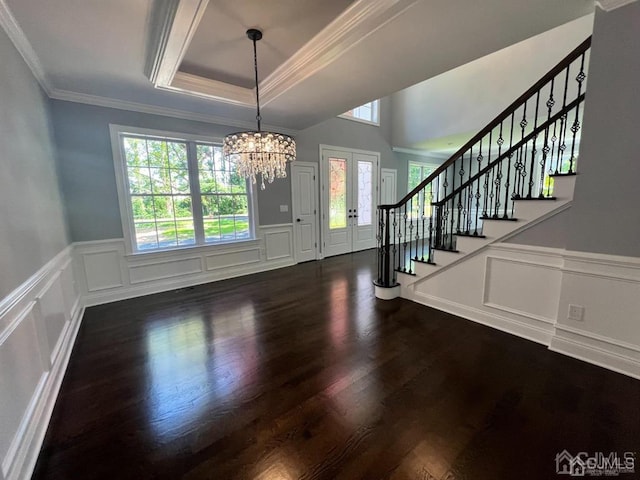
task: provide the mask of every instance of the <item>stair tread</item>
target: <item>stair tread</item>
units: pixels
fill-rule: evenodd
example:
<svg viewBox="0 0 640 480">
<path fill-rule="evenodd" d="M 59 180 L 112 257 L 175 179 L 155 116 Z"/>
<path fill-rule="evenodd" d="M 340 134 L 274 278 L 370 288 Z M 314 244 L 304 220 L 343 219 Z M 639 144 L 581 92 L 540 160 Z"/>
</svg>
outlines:
<svg viewBox="0 0 640 480">
<path fill-rule="evenodd" d="M 543 198 L 538 197 L 534 197 L 526 198 L 528 197 L 523 197 L 521 198 L 515 198 L 512 200 L 517 201 L 538 201 L 553 200 L 557 200 L 557 198 L 555 197 L 541 197 Z"/>
<path fill-rule="evenodd" d="M 432 261 L 423 260 L 419 259 L 412 258 L 411 260 L 418 263 L 432 265 L 436 265 L 436 263 Z"/>
<path fill-rule="evenodd" d="M 574 172 L 570 173 L 554 173 L 549 175 L 549 177 L 562 177 L 573 176 L 577 175 L 577 172 Z"/>
<path fill-rule="evenodd" d="M 440 247 L 434 247 L 434 250 L 447 252 L 454 253 L 459 253 L 459 250 L 453 249 L 448 249 Z"/>
<path fill-rule="evenodd" d="M 416 273 L 414 272 L 404 271 L 400 269 L 394 269 L 396 272 L 408 275 L 415 276 L 416 276 Z"/>
<path fill-rule="evenodd" d="M 486 238 L 486 236 L 481 234 L 465 233 L 461 233 L 463 232 L 459 233 L 455 233 L 454 235 L 462 237 L 466 237 L 482 239 Z"/>
<path fill-rule="evenodd" d="M 518 219 L 509 217 L 510 218 L 497 217 L 483 216 L 480 218 L 484 221 L 485 220 L 505 221 L 518 221 Z"/>
</svg>

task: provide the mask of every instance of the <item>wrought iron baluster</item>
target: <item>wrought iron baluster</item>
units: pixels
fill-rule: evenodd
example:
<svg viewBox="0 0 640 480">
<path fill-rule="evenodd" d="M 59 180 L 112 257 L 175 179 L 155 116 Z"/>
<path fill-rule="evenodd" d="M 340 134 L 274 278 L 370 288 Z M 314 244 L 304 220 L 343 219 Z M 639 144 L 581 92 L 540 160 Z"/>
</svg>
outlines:
<svg viewBox="0 0 640 480">
<path fill-rule="evenodd" d="M 400 251 L 399 244 L 401 236 L 398 223 L 399 209 L 395 208 L 392 210 L 393 218 L 393 229 L 394 233 L 393 238 L 393 254 L 394 262 L 396 266 L 393 270 L 395 271 L 400 270 Z M 396 261 L 396 255 L 397 257 L 397 264 Z"/>
<path fill-rule="evenodd" d="M 552 147 L 549 147 L 549 133 L 550 127 L 549 125 L 545 128 L 544 139 L 543 154 L 541 162 L 540 181 L 540 189 L 539 198 L 544 198 L 544 183 L 546 171 L 547 160 L 551 151 L 551 160 L 553 157 Z M 550 86 L 550 94 L 546 104 L 548 111 L 547 122 L 550 122 L 551 114 L 555 102 L 553 94 L 554 88 L 555 77 L 551 79 Z M 554 124 L 554 133 L 555 131 L 555 122 Z"/>
<path fill-rule="evenodd" d="M 407 222 L 408 218 L 407 209 L 407 204 L 405 201 L 404 206 L 404 212 L 403 217 L 404 225 L 403 248 L 402 264 L 403 266 L 402 271 L 406 273 L 407 271 L 406 265 L 407 259 Z"/>
<path fill-rule="evenodd" d="M 534 176 L 534 172 L 535 158 L 537 151 L 537 133 L 533 138 L 532 143 L 531 154 L 531 158 L 529 170 L 529 174 L 528 191 L 527 198 L 529 199 L 533 198 Z M 536 131 L 538 124 L 539 103 L 540 97 L 540 90 L 538 90 L 536 97 L 536 102 L 534 118 L 534 131 Z"/>
<path fill-rule="evenodd" d="M 497 170 L 494 182 L 495 188 L 495 194 L 494 209 L 493 218 L 498 218 L 499 216 L 500 199 L 502 179 L 502 174 L 503 162 L 502 160 L 498 162 Z M 503 122 L 501 122 L 500 125 L 499 137 L 496 142 L 498 145 L 498 158 L 501 158 L 502 146 L 504 144 L 503 131 Z"/>
<path fill-rule="evenodd" d="M 507 208 L 508 210 L 509 196 L 509 192 L 511 169 L 511 162 L 513 154 L 511 150 L 513 143 L 513 134 L 515 115 L 515 111 L 511 115 L 510 141 L 507 163 L 507 172 L 505 185 L 504 210 L 503 218 L 508 220 Z"/>
<path fill-rule="evenodd" d="M 580 128 L 579 116 L 580 112 L 580 103 L 576 104 L 576 109 L 575 118 L 571 130 L 573 133 L 569 169 L 568 173 L 572 174 L 574 171 L 575 152 L 576 136 Z M 583 53 L 581 57 L 581 61 L 580 70 L 576 78 L 577 83 L 578 81 L 578 88 L 577 97 L 581 97 L 583 82 L 586 78 L 586 74 L 584 73 L 585 53 Z"/>
<path fill-rule="evenodd" d="M 523 182 L 523 180 L 521 172 L 524 167 L 524 163 L 523 159 L 526 158 L 526 154 L 523 156 L 522 148 L 520 148 L 516 157 L 515 172 L 516 177 L 514 184 L 514 191 L 513 198 L 521 198 L 521 189 Z M 523 112 L 522 118 L 519 124 L 521 128 L 521 137 L 520 141 L 523 142 L 525 135 L 525 130 L 528 124 L 527 115 L 527 101 L 524 101 Z"/>
<path fill-rule="evenodd" d="M 409 242 L 409 256 L 405 260 L 408 265 L 408 274 L 414 273 L 412 271 L 412 262 L 413 238 L 414 222 L 413 197 L 411 197 L 409 201 L 409 234 L 408 238 Z"/>
<path fill-rule="evenodd" d="M 461 222 L 463 222 L 463 218 L 464 214 L 463 209 L 463 202 L 462 197 L 463 189 L 459 188 L 458 198 L 458 202 L 457 206 L 458 210 L 456 226 L 456 232 L 460 233 L 461 229 Z M 459 173 L 460 179 L 460 188 L 463 185 L 465 172 L 464 167 L 464 154 L 462 154 L 460 158 L 460 169 Z"/>
<path fill-rule="evenodd" d="M 453 248 L 453 243 L 454 221 L 454 203 L 455 193 L 450 201 L 451 205 L 450 210 L 450 214 L 451 218 L 450 220 L 451 226 L 450 224 L 449 241 L 449 249 L 452 250 Z M 455 166 L 456 160 L 453 164 L 452 177 L 452 192 L 455 192 Z"/>
<path fill-rule="evenodd" d="M 487 171 L 484 176 L 483 193 L 483 203 L 482 218 L 487 217 L 488 213 L 488 208 L 490 208 L 489 201 L 489 191 L 490 173 L 491 172 Z M 488 145 L 487 162 L 488 166 L 491 162 L 491 156 L 492 136 L 493 128 L 489 133 Z M 490 170 L 493 172 L 493 169 Z"/>
</svg>

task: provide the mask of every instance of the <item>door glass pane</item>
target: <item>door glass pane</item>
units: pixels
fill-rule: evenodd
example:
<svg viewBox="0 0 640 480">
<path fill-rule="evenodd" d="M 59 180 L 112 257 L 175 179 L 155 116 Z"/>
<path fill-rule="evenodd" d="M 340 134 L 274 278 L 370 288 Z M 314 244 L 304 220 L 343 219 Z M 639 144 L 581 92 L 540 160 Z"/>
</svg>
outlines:
<svg viewBox="0 0 640 480">
<path fill-rule="evenodd" d="M 346 228 L 347 224 L 347 208 L 346 204 L 347 200 L 346 163 L 346 159 L 333 158 L 329 158 L 329 228 L 332 229 Z"/>
<path fill-rule="evenodd" d="M 358 207 L 357 211 L 358 225 L 360 226 L 372 224 L 372 166 L 372 162 L 358 161 Z"/>
</svg>

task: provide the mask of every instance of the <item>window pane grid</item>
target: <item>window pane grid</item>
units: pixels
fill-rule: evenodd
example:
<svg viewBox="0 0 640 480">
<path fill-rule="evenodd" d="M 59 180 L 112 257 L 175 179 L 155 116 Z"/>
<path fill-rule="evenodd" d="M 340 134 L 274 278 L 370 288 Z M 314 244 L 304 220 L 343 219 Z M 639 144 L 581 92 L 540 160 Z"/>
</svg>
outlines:
<svg viewBox="0 0 640 480">
<path fill-rule="evenodd" d="M 126 134 L 121 136 L 132 220 L 134 248 L 138 251 L 145 251 L 174 248 L 205 243 L 228 242 L 251 238 L 248 191 L 246 180 L 238 176 L 233 163 L 223 158 L 221 145 L 185 141 L 162 137 Z M 198 215 L 196 220 L 193 213 L 193 198 L 197 199 L 198 210 L 202 209 L 202 216 Z M 190 165 L 198 172 L 192 177 L 195 187 L 190 183 Z M 196 227 L 205 234 L 196 238 Z M 188 143 L 192 143 L 195 148 L 188 150 Z M 195 152 L 191 161 L 189 151 Z"/>
<path fill-rule="evenodd" d="M 202 144 L 197 144 L 198 169 L 201 193 L 205 243 L 225 242 L 250 238 L 247 182 L 236 173 L 236 165 L 229 159 L 225 159 L 222 154 L 222 149 L 220 145 Z"/>
</svg>

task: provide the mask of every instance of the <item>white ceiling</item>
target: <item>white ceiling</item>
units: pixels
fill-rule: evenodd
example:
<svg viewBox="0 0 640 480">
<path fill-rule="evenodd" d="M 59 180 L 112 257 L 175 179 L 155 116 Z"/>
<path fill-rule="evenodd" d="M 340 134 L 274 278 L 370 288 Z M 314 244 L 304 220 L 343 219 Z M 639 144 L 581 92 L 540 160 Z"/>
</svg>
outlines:
<svg viewBox="0 0 640 480">
<path fill-rule="evenodd" d="M 209 2 L 180 66 L 181 71 L 245 87 L 252 88 L 255 83 L 254 77 L 252 44 L 245 34 L 247 25 L 258 28 L 265 32 L 265 36 L 258 44 L 259 74 L 261 79 L 265 78 L 323 29 L 335 18 L 343 12 L 354 0 L 282 0 L 268 3 L 268 9 L 263 8 L 265 3 L 252 0 L 218 0 Z"/>
<path fill-rule="evenodd" d="M 265 37 L 258 45 L 258 57 L 264 101 L 264 123 L 294 130 L 305 128 L 375 98 L 382 97 L 593 11 L 594 0 L 485 0 L 481 2 L 465 0 L 285 0 L 277 1 L 219 0 L 0 0 L 0 19 L 15 18 L 8 31 L 51 97 L 148 111 L 182 112 L 186 116 L 236 125 L 253 122 L 255 108 L 249 103 L 252 47 L 245 35 L 246 28 L 261 27 Z M 178 13 L 166 31 L 170 47 L 158 56 L 165 61 L 165 82 L 149 80 L 146 67 L 155 57 L 157 46 L 149 40 L 156 39 L 163 20 L 157 8 L 175 5 Z"/>
</svg>

